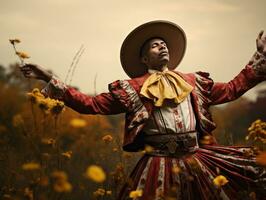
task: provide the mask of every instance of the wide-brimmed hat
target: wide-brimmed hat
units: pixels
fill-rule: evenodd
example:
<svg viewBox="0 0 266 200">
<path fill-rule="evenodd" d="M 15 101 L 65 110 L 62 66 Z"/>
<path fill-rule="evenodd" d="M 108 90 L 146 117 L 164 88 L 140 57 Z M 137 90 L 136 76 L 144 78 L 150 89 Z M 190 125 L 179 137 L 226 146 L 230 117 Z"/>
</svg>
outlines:
<svg viewBox="0 0 266 200">
<path fill-rule="evenodd" d="M 140 50 L 143 45 L 148 39 L 156 37 L 161 38 L 166 42 L 169 52 L 170 62 L 169 60 L 168 67 L 170 69 L 175 69 L 181 61 L 185 53 L 186 47 L 186 36 L 182 28 L 176 24 L 168 21 L 162 20 L 155 20 L 157 21 L 152 21 L 141 25 L 136 28 L 127 36 L 122 45 L 120 53 L 120 58 L 122 66 L 127 75 L 132 78 L 140 76 L 147 72 L 147 68 L 145 64 L 141 63 L 140 56 Z"/>
</svg>

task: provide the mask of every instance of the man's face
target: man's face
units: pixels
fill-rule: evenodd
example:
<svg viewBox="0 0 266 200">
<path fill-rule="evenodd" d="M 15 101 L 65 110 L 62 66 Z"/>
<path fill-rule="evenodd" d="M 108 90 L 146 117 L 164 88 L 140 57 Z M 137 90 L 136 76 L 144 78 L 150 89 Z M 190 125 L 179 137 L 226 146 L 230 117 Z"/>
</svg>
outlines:
<svg viewBox="0 0 266 200">
<path fill-rule="evenodd" d="M 155 38 L 150 40 L 144 45 L 143 50 L 144 51 L 142 56 L 141 60 L 148 68 L 160 70 L 163 67 L 169 62 L 169 54 L 168 49 L 166 44 L 162 39 L 158 38 Z"/>
</svg>

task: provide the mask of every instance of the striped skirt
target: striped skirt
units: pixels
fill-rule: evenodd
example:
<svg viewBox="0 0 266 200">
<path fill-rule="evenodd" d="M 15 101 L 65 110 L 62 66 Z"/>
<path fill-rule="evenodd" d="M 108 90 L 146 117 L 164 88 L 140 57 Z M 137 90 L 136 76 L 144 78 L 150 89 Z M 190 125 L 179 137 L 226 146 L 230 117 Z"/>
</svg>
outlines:
<svg viewBox="0 0 266 200">
<path fill-rule="evenodd" d="M 247 199 L 266 199 L 266 172 L 265 168 L 257 166 L 255 161 L 255 157 L 248 155 L 252 148 L 244 147 L 228 147 L 215 145 L 203 145 L 192 154 L 183 156 L 178 158 L 174 157 L 165 157 L 145 155 L 141 158 L 132 172 L 127 182 L 123 187 L 118 198 L 120 200 L 133 199 L 129 197 L 130 192 L 136 190 L 141 191 L 141 195 L 135 198 L 139 200 L 193 200 L 240 199 L 242 200 Z M 224 177 L 229 181 L 224 185 L 214 184 L 214 178 L 219 175 Z"/>
</svg>

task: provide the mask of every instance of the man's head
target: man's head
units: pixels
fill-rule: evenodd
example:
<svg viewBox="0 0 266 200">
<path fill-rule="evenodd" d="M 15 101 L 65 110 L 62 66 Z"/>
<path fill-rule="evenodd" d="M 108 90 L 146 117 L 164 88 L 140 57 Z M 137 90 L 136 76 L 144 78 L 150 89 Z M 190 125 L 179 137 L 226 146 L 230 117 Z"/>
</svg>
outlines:
<svg viewBox="0 0 266 200">
<path fill-rule="evenodd" d="M 148 68 L 153 69 L 160 70 L 169 63 L 169 54 L 166 42 L 161 38 L 157 37 L 156 37 L 148 39 L 144 44 L 143 44 L 141 49 L 140 56 L 141 62 L 145 64 Z"/>
<path fill-rule="evenodd" d="M 149 67 L 150 68 L 161 70 L 167 64 L 168 69 L 172 70 L 176 68 L 182 59 L 184 55 L 186 47 L 186 37 L 184 31 L 177 25 L 171 22 L 163 20 L 156 20 L 141 25 L 136 28 L 128 34 L 123 43 L 121 47 L 120 56 L 121 64 L 128 76 L 132 78 L 144 75 Z"/>
</svg>

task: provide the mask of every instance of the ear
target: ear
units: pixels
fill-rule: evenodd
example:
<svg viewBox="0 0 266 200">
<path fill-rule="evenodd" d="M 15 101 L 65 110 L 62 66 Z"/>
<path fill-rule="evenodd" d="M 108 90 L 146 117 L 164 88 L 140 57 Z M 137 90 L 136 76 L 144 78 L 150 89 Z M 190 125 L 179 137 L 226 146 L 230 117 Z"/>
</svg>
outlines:
<svg viewBox="0 0 266 200">
<path fill-rule="evenodd" d="M 145 64 L 148 62 L 148 58 L 145 54 L 143 57 L 142 55 L 141 61 L 144 65 Z"/>
</svg>

